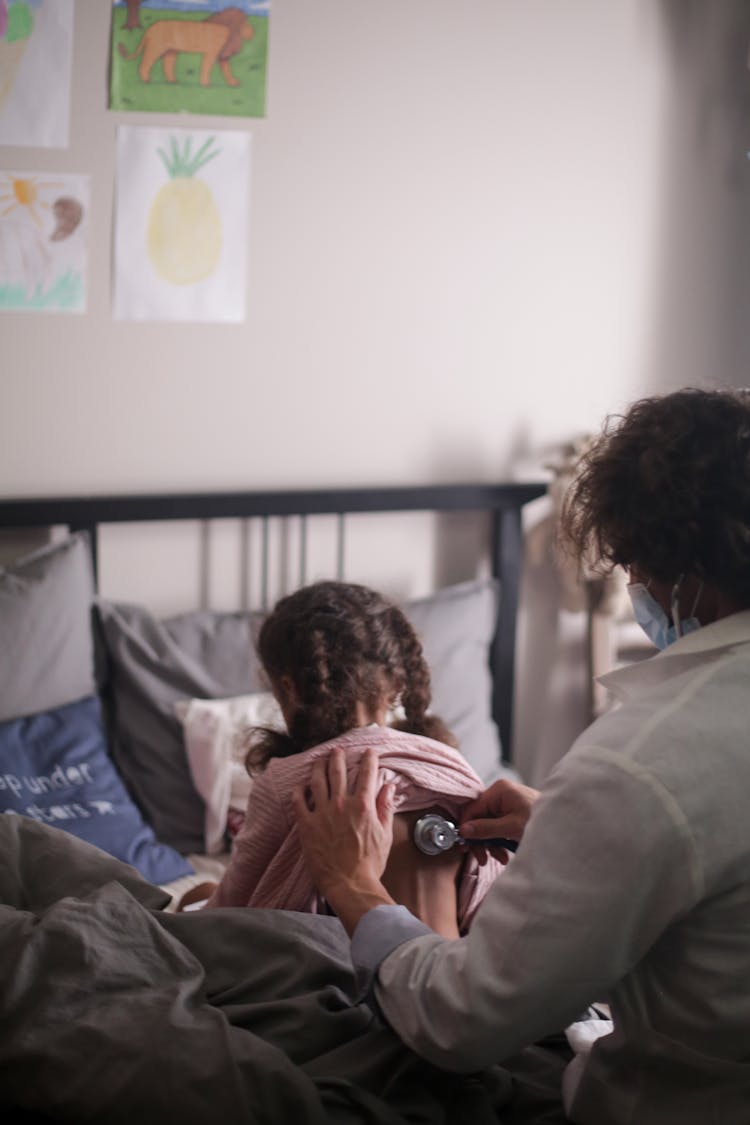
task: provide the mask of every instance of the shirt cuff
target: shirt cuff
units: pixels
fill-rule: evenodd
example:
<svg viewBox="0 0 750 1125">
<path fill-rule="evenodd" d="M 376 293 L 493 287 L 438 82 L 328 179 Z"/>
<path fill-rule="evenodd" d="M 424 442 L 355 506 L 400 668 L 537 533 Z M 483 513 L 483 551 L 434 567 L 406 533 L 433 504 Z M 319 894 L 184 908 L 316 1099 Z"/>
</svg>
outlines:
<svg viewBox="0 0 750 1125">
<path fill-rule="evenodd" d="M 403 943 L 417 937 L 434 934 L 432 930 L 410 913 L 405 907 L 397 905 L 382 905 L 369 910 L 360 920 L 355 929 L 351 943 L 351 955 L 358 983 L 364 998 L 377 1010 L 377 1005 L 373 1004 L 372 988 L 378 967 L 387 956 Z"/>
</svg>

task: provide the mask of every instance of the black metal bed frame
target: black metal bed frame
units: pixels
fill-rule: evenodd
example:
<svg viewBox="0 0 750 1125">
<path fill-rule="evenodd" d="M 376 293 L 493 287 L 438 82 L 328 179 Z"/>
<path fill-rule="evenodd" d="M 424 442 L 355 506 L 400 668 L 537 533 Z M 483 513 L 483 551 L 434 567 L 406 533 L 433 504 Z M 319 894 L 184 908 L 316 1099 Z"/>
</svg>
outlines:
<svg viewBox="0 0 750 1125">
<path fill-rule="evenodd" d="M 302 546 L 303 560 L 305 547 L 304 521 L 306 516 L 335 515 L 339 517 L 339 564 L 343 556 L 344 519 L 348 515 L 358 513 L 393 513 L 413 511 L 446 512 L 486 512 L 491 518 L 491 572 L 501 583 L 500 608 L 491 650 L 491 668 L 493 679 L 493 716 L 498 726 L 505 761 L 512 761 L 513 696 L 518 599 L 523 553 L 521 510 L 524 505 L 546 493 L 545 483 L 501 483 L 272 491 L 253 491 L 62 497 L 0 500 L 0 530 L 66 526 L 72 531 L 84 530 L 89 532 L 95 575 L 97 571 L 97 528 L 103 524 L 149 521 L 237 519 L 299 517 L 303 525 Z"/>
</svg>

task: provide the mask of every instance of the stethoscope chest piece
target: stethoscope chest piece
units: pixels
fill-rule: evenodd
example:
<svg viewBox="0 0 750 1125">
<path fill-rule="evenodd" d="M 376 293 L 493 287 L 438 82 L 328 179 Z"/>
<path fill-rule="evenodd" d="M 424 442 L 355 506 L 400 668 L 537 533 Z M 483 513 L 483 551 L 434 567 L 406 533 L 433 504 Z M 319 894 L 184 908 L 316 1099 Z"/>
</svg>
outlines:
<svg viewBox="0 0 750 1125">
<path fill-rule="evenodd" d="M 454 823 L 439 814 L 426 814 L 415 823 L 413 831 L 413 839 L 417 848 L 426 855 L 437 855 L 451 849 L 460 839 L 458 831 Z"/>
<path fill-rule="evenodd" d="M 460 834 L 456 825 L 450 820 L 438 814 L 429 813 L 423 816 L 414 824 L 413 839 L 416 846 L 422 853 L 431 856 L 437 855 L 449 850 L 457 844 L 466 844 L 467 842 Z M 515 852 L 519 846 L 517 841 L 505 838 L 474 839 L 470 842 L 489 848 L 494 847 L 503 848 L 509 852 Z"/>
</svg>

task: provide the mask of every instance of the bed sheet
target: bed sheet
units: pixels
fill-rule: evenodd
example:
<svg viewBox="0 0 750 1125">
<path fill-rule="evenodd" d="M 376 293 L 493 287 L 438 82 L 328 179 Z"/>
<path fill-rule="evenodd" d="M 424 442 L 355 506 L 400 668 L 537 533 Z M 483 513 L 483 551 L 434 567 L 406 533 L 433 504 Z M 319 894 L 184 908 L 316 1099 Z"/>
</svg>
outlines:
<svg viewBox="0 0 750 1125">
<path fill-rule="evenodd" d="M 178 915 L 163 911 L 166 896 L 123 865 L 78 840 L 60 842 L 60 831 L 17 817 L 0 817 L 0 845 L 7 860 L 0 874 L 0 954 L 5 970 L 0 981 L 0 1107 L 5 1121 L 40 1119 L 116 1123 L 180 1121 L 182 1125 L 201 1125 L 222 1120 L 321 1125 L 362 1122 L 372 1125 L 562 1125 L 560 1078 L 566 1058 L 549 1046 L 532 1048 L 505 1064 L 465 1077 L 438 1070 L 410 1053 L 359 997 L 345 933 L 336 918 L 267 910 L 227 909 Z"/>
</svg>

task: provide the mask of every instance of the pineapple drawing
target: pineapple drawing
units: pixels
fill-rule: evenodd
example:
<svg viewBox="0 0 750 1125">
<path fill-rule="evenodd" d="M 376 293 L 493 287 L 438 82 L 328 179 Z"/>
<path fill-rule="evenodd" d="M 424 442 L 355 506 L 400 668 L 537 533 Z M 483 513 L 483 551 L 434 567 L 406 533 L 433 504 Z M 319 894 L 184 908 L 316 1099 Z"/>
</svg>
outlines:
<svg viewBox="0 0 750 1125">
<path fill-rule="evenodd" d="M 147 247 L 149 259 L 159 276 L 175 285 L 191 285 L 209 276 L 215 269 L 220 258 L 222 243 L 221 219 L 210 188 L 197 175 L 198 171 L 220 153 L 211 136 L 193 155 L 191 137 L 187 137 L 181 149 L 173 135 L 169 142 L 169 154 L 161 148 L 157 150 L 170 178 L 159 190 L 150 208 L 147 231 Z"/>
</svg>

